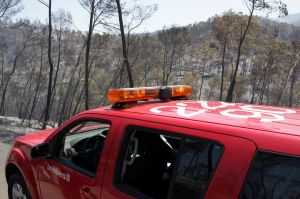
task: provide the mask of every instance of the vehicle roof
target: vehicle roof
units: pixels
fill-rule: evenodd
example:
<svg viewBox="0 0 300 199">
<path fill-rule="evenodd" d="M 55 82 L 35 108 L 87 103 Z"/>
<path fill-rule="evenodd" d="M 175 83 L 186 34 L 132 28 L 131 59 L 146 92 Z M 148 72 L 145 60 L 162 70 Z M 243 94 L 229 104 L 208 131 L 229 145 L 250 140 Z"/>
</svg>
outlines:
<svg viewBox="0 0 300 199">
<path fill-rule="evenodd" d="M 186 121 L 195 121 L 211 123 L 230 126 L 240 127 L 250 129 L 262 130 L 272 132 L 300 136 L 300 109 L 295 108 L 291 108 L 268 106 L 264 106 L 236 103 L 231 103 L 212 101 L 204 101 L 180 100 L 179 101 L 153 102 L 145 102 L 130 106 L 126 108 L 117 109 L 111 108 L 111 106 L 101 108 L 88 111 L 89 112 L 94 112 L 105 111 L 112 115 L 135 118 L 144 119 L 155 121 L 156 115 L 164 118 L 174 118 L 183 119 Z"/>
</svg>

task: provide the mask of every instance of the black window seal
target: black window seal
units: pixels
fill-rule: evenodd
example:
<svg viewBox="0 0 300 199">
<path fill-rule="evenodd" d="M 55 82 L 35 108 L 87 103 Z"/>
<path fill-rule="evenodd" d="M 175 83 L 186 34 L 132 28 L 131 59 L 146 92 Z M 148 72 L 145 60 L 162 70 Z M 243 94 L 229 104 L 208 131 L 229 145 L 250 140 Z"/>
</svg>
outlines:
<svg viewBox="0 0 300 199">
<path fill-rule="evenodd" d="M 256 159 L 256 157 L 258 154 L 259 153 L 266 153 L 282 156 L 294 158 L 300 158 L 300 156 L 295 155 L 291 154 L 284 153 L 273 151 L 265 150 L 257 149 L 253 157 L 250 165 L 249 165 L 247 173 L 243 182 L 243 184 L 239 193 L 238 199 L 239 197 L 239 199 L 243 196 L 241 196 L 244 189 L 246 185 L 247 180 L 250 174 L 250 172 L 253 167 L 253 165 Z"/>
<path fill-rule="evenodd" d="M 95 179 L 97 175 L 97 172 L 99 167 L 99 163 L 101 159 L 101 152 L 99 159 L 98 166 L 96 172 L 94 173 L 76 165 L 71 163 L 65 159 L 59 157 L 59 152 L 62 140 L 68 132 L 70 130 L 76 126 L 77 125 L 83 122 L 96 122 L 110 125 L 109 130 L 110 131 L 112 124 L 112 122 L 108 120 L 95 118 L 88 117 L 86 118 L 80 118 L 69 124 L 56 135 L 51 143 L 54 147 L 52 153 L 53 155 L 49 158 L 47 159 L 51 159 L 55 161 L 84 175 L 93 179 Z M 109 135 L 109 131 L 108 134 L 106 135 Z"/>
<path fill-rule="evenodd" d="M 164 135 L 180 139 L 179 155 L 177 155 L 176 159 L 176 163 L 172 172 L 172 177 L 175 177 L 179 162 L 181 155 L 181 148 L 188 139 L 195 141 L 207 142 L 218 146 L 222 148 L 222 152 L 214 170 L 211 175 L 208 181 L 203 198 L 204 198 L 213 178 L 225 151 L 225 146 L 221 143 L 215 140 L 188 135 L 176 132 L 165 131 L 165 130 L 135 125 L 128 125 L 123 129 L 125 129 L 122 134 L 121 145 L 120 149 L 118 153 L 118 159 L 116 165 L 115 172 L 112 183 L 115 188 L 120 191 L 130 195 L 137 198 L 152 199 L 152 197 L 148 196 L 129 187 L 119 182 L 121 172 L 124 160 L 125 152 L 127 148 L 129 136 L 132 132 L 132 130 L 139 130 L 157 134 Z M 168 189 L 167 199 L 172 195 L 170 192 L 170 188 L 172 188 L 175 181 L 172 179 L 174 181 L 170 181 L 169 190 Z"/>
<path fill-rule="evenodd" d="M 170 184 L 168 188 L 169 190 L 168 189 L 167 199 L 170 199 L 172 196 L 174 188 L 176 176 L 178 174 L 175 171 L 179 170 L 178 169 L 182 154 L 182 149 L 185 143 L 185 140 L 180 140 L 180 145 L 178 154 L 176 158 L 174 169 L 173 169 L 171 177 Z"/>
</svg>

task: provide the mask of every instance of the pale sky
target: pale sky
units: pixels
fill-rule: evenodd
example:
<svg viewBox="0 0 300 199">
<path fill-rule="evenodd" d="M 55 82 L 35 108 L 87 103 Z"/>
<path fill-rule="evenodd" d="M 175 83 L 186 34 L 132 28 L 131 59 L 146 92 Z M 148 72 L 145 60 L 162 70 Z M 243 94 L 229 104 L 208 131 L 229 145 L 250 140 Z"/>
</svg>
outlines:
<svg viewBox="0 0 300 199">
<path fill-rule="evenodd" d="M 243 0 L 138 0 L 142 5 L 157 4 L 159 9 L 136 31 L 139 32 L 152 32 L 161 29 L 165 26 L 177 25 L 182 26 L 201 21 L 205 21 L 216 14 L 221 14 L 225 11 L 231 9 L 235 11 L 247 12 L 246 6 L 244 5 Z M 52 0 L 53 12 L 61 8 L 71 13 L 73 18 L 73 23 L 81 30 L 87 30 L 88 28 L 89 17 L 87 12 L 83 9 L 77 0 Z M 47 20 L 47 8 L 36 0 L 23 0 L 24 10 L 14 18 L 21 18 L 25 17 L 34 20 L 38 19 L 45 24 Z M 287 6 L 290 14 L 296 13 L 300 12 L 300 0 L 281 0 L 288 5 Z M 275 18 L 277 15 L 275 14 L 269 17 Z"/>
</svg>

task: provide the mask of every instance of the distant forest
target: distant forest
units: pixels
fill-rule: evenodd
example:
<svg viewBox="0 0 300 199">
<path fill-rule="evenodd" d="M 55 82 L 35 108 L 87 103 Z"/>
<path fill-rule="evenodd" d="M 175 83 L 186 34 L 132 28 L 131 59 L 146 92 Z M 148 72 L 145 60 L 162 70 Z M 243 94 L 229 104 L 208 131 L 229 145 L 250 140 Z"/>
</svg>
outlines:
<svg viewBox="0 0 300 199">
<path fill-rule="evenodd" d="M 21 0 L 5 0 L 0 6 L 0 114 L 6 116 L 14 116 L 24 119 L 24 121 L 37 120 L 45 125 L 49 123 L 61 123 L 81 111 L 109 104 L 106 95 L 109 88 L 151 86 L 182 84 L 192 85 L 193 89 L 192 99 L 199 100 L 213 100 L 292 107 L 300 107 L 300 28 L 289 24 L 276 22 L 265 18 L 255 16 L 255 10 L 270 9 L 258 3 L 263 0 L 247 0 L 249 10 L 248 14 L 237 13 L 230 10 L 221 15 L 217 15 L 204 22 L 199 22 L 183 27 L 170 26 L 153 33 L 133 34 L 134 29 L 150 17 L 158 8 L 154 5 L 143 7 L 136 5 L 129 9 L 118 0 L 80 0 L 81 6 L 90 13 L 90 22 L 89 31 L 83 32 L 75 29 L 72 24 L 72 17 L 64 11 L 52 12 L 51 7 L 51 0 L 37 2 L 45 5 L 50 13 L 47 24 L 25 20 L 11 21 L 11 17 L 22 10 Z M 96 33 L 95 27 L 105 27 L 106 32 Z M 277 10 L 286 14 L 284 3 Z M 12 5 L 4 7 L 5 3 Z M 268 5 L 275 9 L 275 5 Z"/>
</svg>

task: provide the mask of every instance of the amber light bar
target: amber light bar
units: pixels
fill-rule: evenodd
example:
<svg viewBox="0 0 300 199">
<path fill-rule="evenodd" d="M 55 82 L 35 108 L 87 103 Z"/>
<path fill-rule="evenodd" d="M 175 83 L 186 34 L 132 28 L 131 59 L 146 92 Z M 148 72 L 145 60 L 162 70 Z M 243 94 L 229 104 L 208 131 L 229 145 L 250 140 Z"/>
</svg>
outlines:
<svg viewBox="0 0 300 199">
<path fill-rule="evenodd" d="M 138 101 L 150 100 L 151 99 L 159 98 L 164 95 L 167 94 L 168 98 L 169 99 L 175 97 L 182 97 L 191 95 L 192 91 L 192 90 L 191 86 L 185 85 L 174 85 L 176 86 L 156 87 L 150 87 L 132 88 L 110 89 L 108 93 L 108 98 L 110 102 L 115 103 L 129 102 Z M 166 93 L 162 93 L 164 92 L 168 92 L 171 91 L 169 96 L 168 93 Z"/>
<path fill-rule="evenodd" d="M 110 89 L 108 94 L 108 98 L 110 102 L 116 103 L 125 102 L 137 101 L 153 99 L 157 97 L 159 93 L 159 88 L 157 87 L 145 87 L 143 88 L 130 88 L 114 89 Z"/>
<path fill-rule="evenodd" d="M 172 90 L 172 97 L 177 97 L 188 96 L 192 94 L 192 87 L 189 85 L 173 85 L 175 86 L 170 86 Z"/>
</svg>

